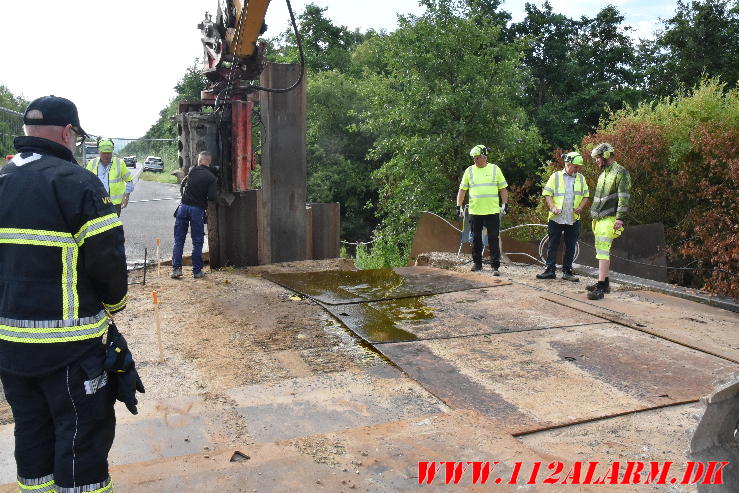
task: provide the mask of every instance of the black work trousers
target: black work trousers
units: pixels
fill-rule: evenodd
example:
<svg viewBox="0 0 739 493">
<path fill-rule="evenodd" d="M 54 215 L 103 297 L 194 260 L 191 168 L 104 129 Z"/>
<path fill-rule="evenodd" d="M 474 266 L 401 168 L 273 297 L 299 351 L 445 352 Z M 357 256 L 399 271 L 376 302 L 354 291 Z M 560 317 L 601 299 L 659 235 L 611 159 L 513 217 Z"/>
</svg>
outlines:
<svg viewBox="0 0 739 493">
<path fill-rule="evenodd" d="M 473 255 L 472 253 L 473 262 L 477 265 L 481 265 L 482 261 L 483 247 L 484 249 L 482 231 L 483 227 L 487 228 L 488 238 L 488 245 L 492 267 L 496 269 L 500 268 L 500 257 L 499 236 L 500 218 L 500 214 L 478 215 L 474 215 L 470 214 L 470 223 L 473 236 Z"/>
<path fill-rule="evenodd" d="M 20 491 L 54 491 L 52 484 L 60 491 L 110 491 L 112 487 L 109 475 L 107 458 L 115 435 L 114 394 L 103 366 L 105 350 L 102 344 L 77 361 L 46 376 L 34 377 L 20 376 L 4 373 L 0 374 L 6 398 L 12 410 L 15 423 L 15 455 Z"/>
<path fill-rule="evenodd" d="M 549 219 L 548 224 L 548 244 L 547 265 L 546 270 L 554 272 L 556 268 L 556 259 L 561 237 L 564 236 L 564 243 L 565 249 L 563 257 L 563 272 L 572 273 L 572 265 L 574 257 L 576 245 L 579 238 L 580 228 L 580 221 L 575 221 L 573 225 L 561 224 Z"/>
</svg>

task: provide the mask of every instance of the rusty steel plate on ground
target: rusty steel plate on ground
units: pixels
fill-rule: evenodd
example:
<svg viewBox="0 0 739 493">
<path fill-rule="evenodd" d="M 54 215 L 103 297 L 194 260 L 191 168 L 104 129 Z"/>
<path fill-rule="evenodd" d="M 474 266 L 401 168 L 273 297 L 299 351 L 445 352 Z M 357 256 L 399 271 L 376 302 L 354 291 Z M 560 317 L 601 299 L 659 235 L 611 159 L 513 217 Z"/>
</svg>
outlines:
<svg viewBox="0 0 739 493">
<path fill-rule="evenodd" d="M 739 362 L 739 315 L 726 310 L 652 291 L 638 290 L 640 291 L 617 291 L 595 302 L 586 299 L 552 293 L 542 294 L 543 298 L 567 308 L 579 310 L 585 314 L 601 317 L 650 334 L 735 362 Z"/>
<path fill-rule="evenodd" d="M 615 324 L 600 325 L 441 340 L 432 340 L 377 345 L 377 349 L 428 390 L 454 408 L 474 409 L 495 419 L 509 432 L 521 433 L 694 400 L 711 393 L 715 382 L 739 370 L 739 365 Z"/>
<path fill-rule="evenodd" d="M 507 280 L 471 274 L 461 274 L 430 267 L 404 267 L 392 269 L 373 269 L 353 271 L 332 271 L 281 273 L 267 273 L 262 276 L 282 286 L 310 297 L 322 303 L 331 305 L 395 299 L 498 286 L 510 284 Z"/>
<path fill-rule="evenodd" d="M 360 337 L 371 343 L 400 342 L 422 339 L 449 338 L 488 334 L 503 333 L 603 323 L 607 321 L 571 308 L 563 307 L 541 298 L 540 291 L 522 286 L 507 285 L 492 289 L 487 288 L 441 294 L 432 296 L 396 299 L 374 302 L 337 305 L 323 305 L 325 309 Z"/>
</svg>

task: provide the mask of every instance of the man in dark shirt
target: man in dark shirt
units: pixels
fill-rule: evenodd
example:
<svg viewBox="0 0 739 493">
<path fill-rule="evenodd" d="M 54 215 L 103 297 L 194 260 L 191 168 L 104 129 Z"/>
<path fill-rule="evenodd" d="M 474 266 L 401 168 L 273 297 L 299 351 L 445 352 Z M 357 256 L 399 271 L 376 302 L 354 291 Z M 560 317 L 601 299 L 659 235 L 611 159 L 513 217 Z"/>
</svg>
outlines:
<svg viewBox="0 0 739 493">
<path fill-rule="evenodd" d="M 175 217 L 174 234 L 174 244 L 172 258 L 172 269 L 171 278 L 176 279 L 182 278 L 182 256 L 186 236 L 189 226 L 193 245 L 192 256 L 193 278 L 204 278 L 202 252 L 204 240 L 204 221 L 208 201 L 214 201 L 217 195 L 216 178 L 209 168 L 213 157 L 209 151 L 201 151 L 198 156 L 198 166 L 191 169 L 187 177 L 187 183 L 183 192 L 181 203 L 178 207 Z"/>
</svg>

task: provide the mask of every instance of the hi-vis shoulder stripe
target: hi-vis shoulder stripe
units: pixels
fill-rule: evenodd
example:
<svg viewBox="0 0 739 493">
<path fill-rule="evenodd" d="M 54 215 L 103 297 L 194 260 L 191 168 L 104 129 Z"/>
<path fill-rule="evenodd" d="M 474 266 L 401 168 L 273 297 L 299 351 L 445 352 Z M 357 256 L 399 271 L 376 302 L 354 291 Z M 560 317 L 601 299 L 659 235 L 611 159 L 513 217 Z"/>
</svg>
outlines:
<svg viewBox="0 0 739 493">
<path fill-rule="evenodd" d="M 91 237 L 109 230 L 122 225 L 122 224 L 116 213 L 111 214 L 94 219 L 85 223 L 75 235 L 74 239 L 79 246 L 83 244 L 86 238 Z"/>
<path fill-rule="evenodd" d="M 106 331 L 109 321 L 105 312 L 101 311 L 97 315 L 76 319 L 54 320 L 17 320 L 0 317 L 0 340 L 25 343 L 46 343 L 69 342 L 88 339 L 100 336 Z"/>
<path fill-rule="evenodd" d="M 76 242 L 70 233 L 43 230 L 39 230 L 12 228 L 0 228 L 0 243 L 25 244 L 42 246 L 61 247 L 66 247 L 75 246 Z"/>
<path fill-rule="evenodd" d="M 125 307 L 127 303 L 127 295 L 125 295 L 121 301 L 115 304 L 103 304 L 106 310 L 110 312 L 114 312 L 119 311 Z"/>
</svg>

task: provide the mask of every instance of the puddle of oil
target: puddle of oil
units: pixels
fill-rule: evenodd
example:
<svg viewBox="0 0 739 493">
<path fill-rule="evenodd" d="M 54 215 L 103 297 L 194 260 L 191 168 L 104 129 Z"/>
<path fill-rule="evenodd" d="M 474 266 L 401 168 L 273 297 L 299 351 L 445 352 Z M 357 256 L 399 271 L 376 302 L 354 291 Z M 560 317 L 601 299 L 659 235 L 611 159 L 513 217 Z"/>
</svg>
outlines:
<svg viewBox="0 0 739 493">
<path fill-rule="evenodd" d="M 269 277 L 295 290 L 328 303 L 344 303 L 386 298 L 396 296 L 405 283 L 404 277 L 398 274 L 391 269 L 373 269 L 371 270 L 347 271 L 326 271 L 283 274 L 275 274 Z"/>
<path fill-rule="evenodd" d="M 419 297 L 389 300 L 370 304 L 365 303 L 334 306 L 326 307 L 351 330 L 369 342 L 397 342 L 410 341 L 418 339 L 417 335 L 399 326 L 402 324 L 408 326 L 417 321 L 429 320 L 434 318 L 434 309 L 424 303 L 423 298 Z"/>
</svg>

